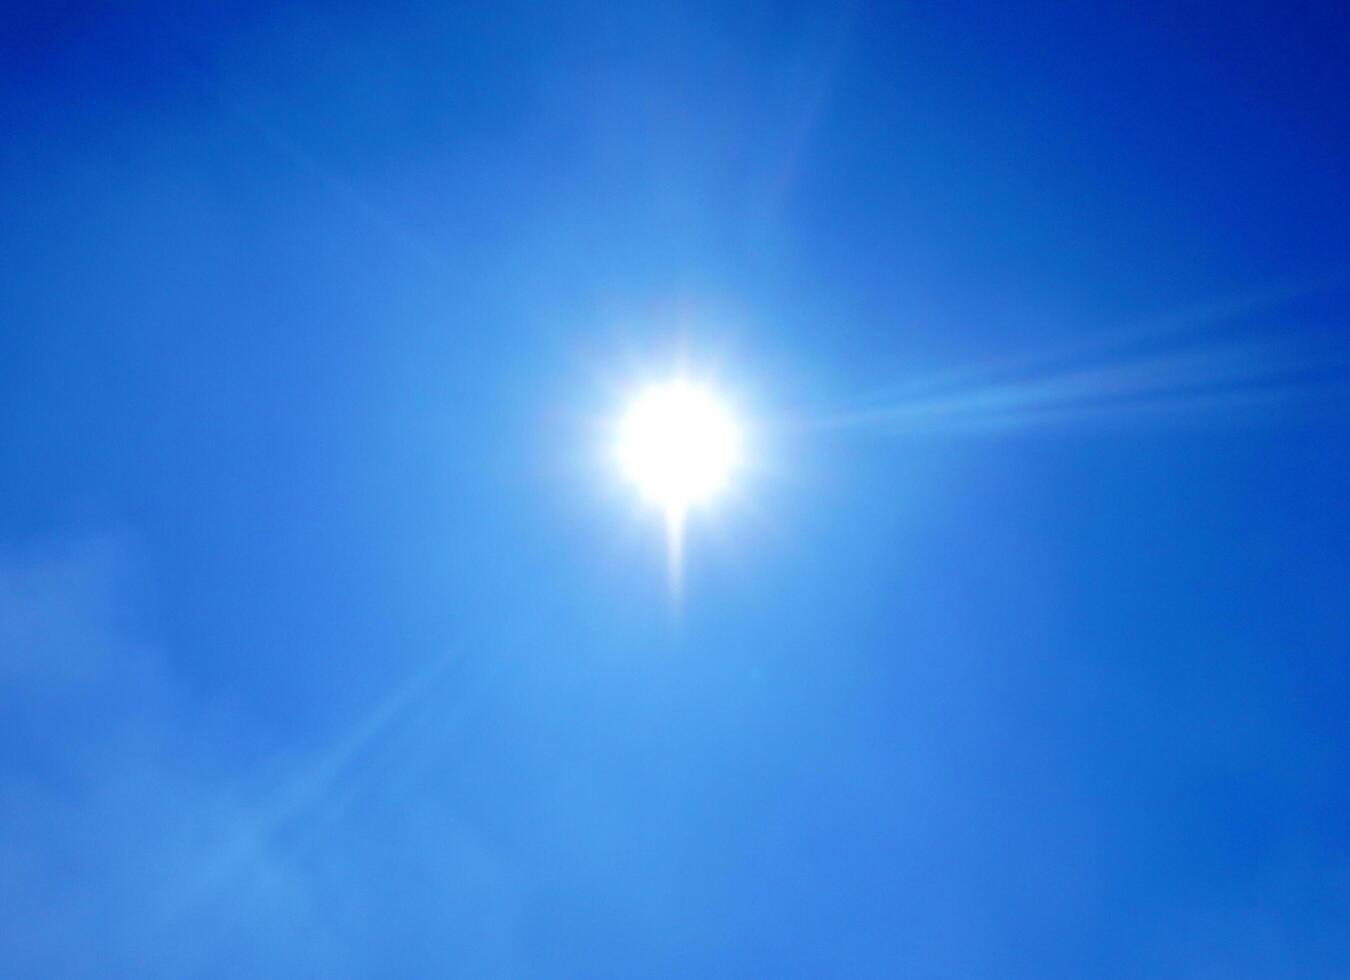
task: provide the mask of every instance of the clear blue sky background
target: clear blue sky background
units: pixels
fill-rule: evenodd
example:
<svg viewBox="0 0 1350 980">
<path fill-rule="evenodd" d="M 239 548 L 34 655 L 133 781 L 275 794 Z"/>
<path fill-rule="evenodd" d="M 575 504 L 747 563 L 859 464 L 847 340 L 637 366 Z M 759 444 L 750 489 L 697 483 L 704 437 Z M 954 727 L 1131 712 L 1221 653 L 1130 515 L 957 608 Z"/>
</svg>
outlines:
<svg viewBox="0 0 1350 980">
<path fill-rule="evenodd" d="M 505 977 L 1321 978 L 1350 976 L 1350 28 L 1343 4 L 452 4 L 35 4 L 0 20 L 0 967 L 6 977 Z M 602 424 L 630 382 L 667 375 L 678 353 L 719 379 L 754 422 L 754 465 L 732 498 L 692 522 L 683 607 L 667 596 L 660 530 L 604 465 Z"/>
</svg>

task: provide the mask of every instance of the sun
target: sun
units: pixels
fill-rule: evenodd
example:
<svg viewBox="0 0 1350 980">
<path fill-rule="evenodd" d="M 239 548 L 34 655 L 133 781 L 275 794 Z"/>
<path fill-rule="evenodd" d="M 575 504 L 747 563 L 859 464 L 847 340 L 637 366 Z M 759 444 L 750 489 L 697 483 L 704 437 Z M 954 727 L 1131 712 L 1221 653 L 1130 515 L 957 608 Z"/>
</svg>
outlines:
<svg viewBox="0 0 1350 980">
<path fill-rule="evenodd" d="M 679 522 L 690 508 L 705 503 L 724 491 L 741 463 L 742 433 L 735 415 L 711 389 L 688 380 L 678 379 L 644 388 L 632 400 L 619 426 L 616 457 L 621 471 L 646 500 L 662 509 L 670 520 Z"/>
</svg>

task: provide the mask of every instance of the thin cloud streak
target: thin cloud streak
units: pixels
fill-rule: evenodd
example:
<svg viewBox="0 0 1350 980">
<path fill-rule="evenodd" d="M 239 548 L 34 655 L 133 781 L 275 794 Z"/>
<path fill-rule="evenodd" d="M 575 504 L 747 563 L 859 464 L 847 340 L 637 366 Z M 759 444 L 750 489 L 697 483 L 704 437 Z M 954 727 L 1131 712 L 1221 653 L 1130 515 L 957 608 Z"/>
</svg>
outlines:
<svg viewBox="0 0 1350 980">
<path fill-rule="evenodd" d="M 387 694 L 327 748 L 316 753 L 262 803 L 236 823 L 227 839 L 204 855 L 198 870 L 161 901 L 163 928 L 228 887 L 235 878 L 249 873 L 258 861 L 267 860 L 284 835 L 292 849 L 299 846 L 318 812 L 329 822 L 338 820 L 366 780 L 414 763 L 414 756 L 427 754 L 444 739 L 434 740 L 430 729 L 439 725 L 442 736 L 454 730 L 468 707 L 492 678 L 481 670 L 450 693 L 446 691 L 451 676 L 466 680 L 451 668 L 464 665 L 465 658 L 451 653 L 437 657 Z"/>
<path fill-rule="evenodd" d="M 1135 348 L 1171 341 L 1238 323 L 1245 318 L 1268 313 L 1315 294 L 1343 285 L 1350 273 L 1342 270 L 1324 275 L 1306 277 L 1280 285 L 1255 290 L 1230 298 L 1155 316 L 1126 325 L 1090 333 L 1049 349 L 1037 349 L 991 361 L 958 366 L 950 370 L 908 381 L 874 392 L 864 400 L 864 404 L 888 403 L 905 398 L 967 388 L 975 384 L 1012 379 L 1024 374 L 1044 374 L 1072 370 L 1076 364 L 1098 360 Z"/>
<path fill-rule="evenodd" d="M 1109 414 L 1148 410 L 1219 408 L 1311 391 L 1333 379 L 1327 376 L 1350 365 L 1350 357 L 1305 359 L 1267 345 L 1220 345 L 1174 354 L 1131 359 L 1015 381 L 976 385 L 937 395 L 913 398 L 837 416 L 830 421 L 833 426 L 879 426 L 910 431 L 970 427 L 1004 427 L 1010 424 L 1062 418 L 1071 413 Z"/>
<path fill-rule="evenodd" d="M 1318 339 L 1288 325 L 1256 335 L 1232 326 L 1245 317 L 1263 314 L 1327 286 L 1331 280 L 1319 279 L 1253 294 L 1199 309 L 1161 317 L 1133 327 L 1091 336 L 1082 341 L 917 378 L 858 399 L 848 409 L 791 419 L 788 426 L 804 430 L 874 428 L 908 432 L 999 429 L 1084 418 L 1131 417 L 1143 414 L 1208 412 L 1295 399 L 1313 399 L 1346 391 L 1350 378 L 1350 346 Z M 1229 336 L 1204 338 L 1218 327 Z"/>
</svg>

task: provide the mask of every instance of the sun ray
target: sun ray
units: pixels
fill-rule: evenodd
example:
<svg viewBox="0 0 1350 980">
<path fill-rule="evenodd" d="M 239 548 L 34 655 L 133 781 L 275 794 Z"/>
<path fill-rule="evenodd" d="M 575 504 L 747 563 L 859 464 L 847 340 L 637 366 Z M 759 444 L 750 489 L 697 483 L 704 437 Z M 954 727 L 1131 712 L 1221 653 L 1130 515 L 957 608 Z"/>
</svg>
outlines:
<svg viewBox="0 0 1350 980">
<path fill-rule="evenodd" d="M 619 425 L 615 454 L 619 469 L 647 503 L 659 509 L 664 517 L 669 585 L 674 599 L 682 592 L 685 532 L 688 513 L 725 491 L 742 462 L 742 430 L 733 413 L 711 389 L 679 377 L 672 381 L 647 387 L 634 396 Z"/>
</svg>

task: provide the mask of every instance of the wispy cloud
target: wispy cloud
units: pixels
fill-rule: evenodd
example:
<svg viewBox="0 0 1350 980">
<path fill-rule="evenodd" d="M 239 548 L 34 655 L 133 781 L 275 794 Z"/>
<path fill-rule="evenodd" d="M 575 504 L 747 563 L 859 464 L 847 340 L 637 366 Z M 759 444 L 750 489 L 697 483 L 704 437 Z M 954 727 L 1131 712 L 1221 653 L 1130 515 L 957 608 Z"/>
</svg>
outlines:
<svg viewBox="0 0 1350 980">
<path fill-rule="evenodd" d="M 141 613 L 145 580 L 132 542 L 124 537 L 67 539 L 40 547 L 0 552 L 0 708 L 4 717 L 0 764 L 0 903 L 8 919 L 0 935 L 0 973 L 6 976 L 97 977 L 373 976 L 398 943 L 438 934 L 459 961 L 496 976 L 516 973 L 509 878 L 497 855 L 464 826 L 431 811 L 422 819 L 368 769 L 353 783 L 352 757 L 375 742 L 426 686 L 417 682 L 340 744 L 313 751 L 275 750 L 269 758 L 288 758 L 281 778 L 265 782 L 239 747 L 259 743 L 227 709 L 204 703 L 174 678 L 173 663 L 147 637 Z M 403 927 L 387 900 L 392 889 L 413 887 L 433 917 L 453 914 L 457 923 L 441 929 Z M 372 842 L 400 840 L 396 864 L 412 861 L 427 877 L 418 883 L 382 879 L 392 859 Z M 334 803 L 360 790 L 361 812 Z"/>
<path fill-rule="evenodd" d="M 1350 391 L 1350 347 L 1303 328 L 1294 316 L 1274 321 L 1271 314 L 1314 288 L 1308 283 L 1163 317 L 1123 330 L 1087 333 L 1083 341 L 909 379 L 855 401 L 850 408 L 806 421 L 808 425 L 826 427 L 875 427 L 897 432 L 1010 429 L 1087 420 L 1104 421 L 1156 415 L 1168 420 L 1217 411 L 1231 411 Z"/>
</svg>

